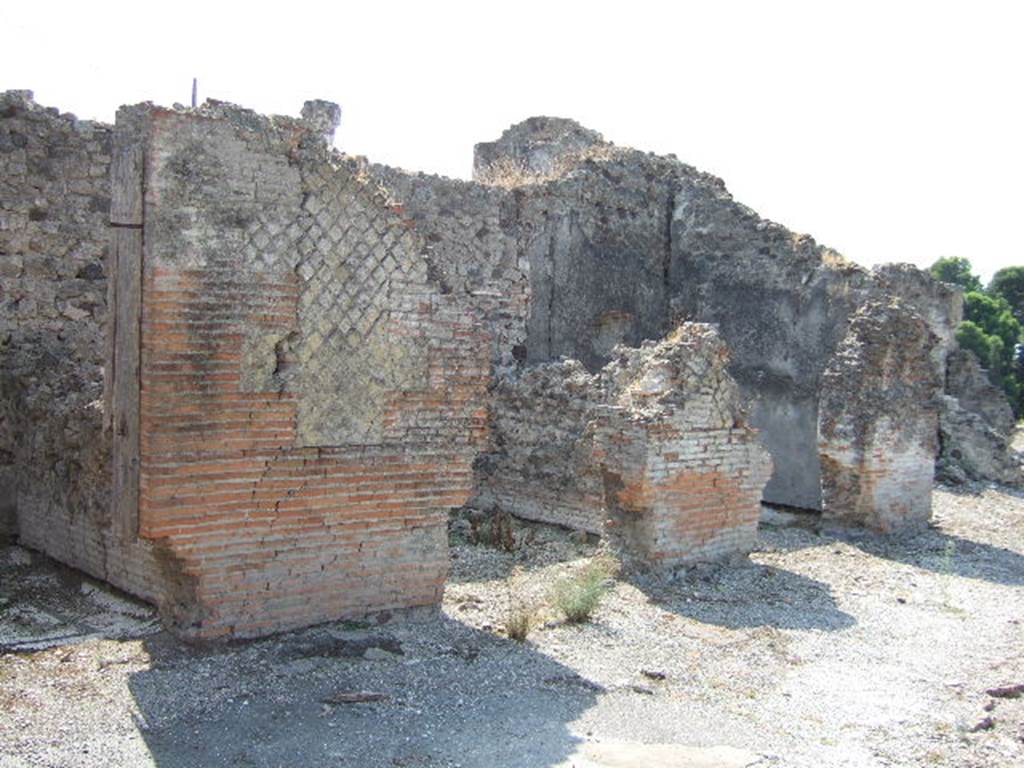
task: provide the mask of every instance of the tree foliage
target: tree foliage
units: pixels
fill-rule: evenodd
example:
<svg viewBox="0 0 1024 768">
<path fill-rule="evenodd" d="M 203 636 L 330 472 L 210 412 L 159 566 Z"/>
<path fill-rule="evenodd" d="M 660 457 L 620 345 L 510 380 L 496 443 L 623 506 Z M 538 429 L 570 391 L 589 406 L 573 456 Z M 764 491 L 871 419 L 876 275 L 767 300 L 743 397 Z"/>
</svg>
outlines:
<svg viewBox="0 0 1024 768">
<path fill-rule="evenodd" d="M 1024 324 L 1024 267 L 1020 266 L 1002 268 L 996 272 L 989 284 L 987 291 L 990 295 L 1000 297 L 1006 300 L 1018 322 Z"/>
<path fill-rule="evenodd" d="M 990 368 L 993 355 L 992 338 L 973 322 L 968 320 L 961 323 L 956 332 L 956 337 L 960 347 L 974 353 L 984 367 Z"/>
<path fill-rule="evenodd" d="M 972 351 L 987 370 L 991 382 L 1004 390 L 1016 414 L 1020 415 L 1024 406 L 1024 377 L 1018 354 L 1022 340 L 1022 326 L 1021 319 L 1024 315 L 1024 267 L 1008 267 L 997 272 L 986 292 L 967 259 L 960 257 L 943 257 L 934 263 L 929 270 L 938 279 L 964 287 L 964 320 L 955 334 L 961 347 Z"/>
<path fill-rule="evenodd" d="M 972 267 L 970 261 L 963 257 L 941 257 L 928 269 L 936 279 L 961 286 L 966 291 L 982 291 L 983 289 L 980 279 L 972 273 Z"/>
<path fill-rule="evenodd" d="M 1004 298 L 979 292 L 967 292 L 964 297 L 964 319 L 975 323 L 987 333 L 999 337 L 1010 352 L 1019 341 L 1021 332 L 1021 326 L 1014 316 L 1011 307 Z"/>
</svg>

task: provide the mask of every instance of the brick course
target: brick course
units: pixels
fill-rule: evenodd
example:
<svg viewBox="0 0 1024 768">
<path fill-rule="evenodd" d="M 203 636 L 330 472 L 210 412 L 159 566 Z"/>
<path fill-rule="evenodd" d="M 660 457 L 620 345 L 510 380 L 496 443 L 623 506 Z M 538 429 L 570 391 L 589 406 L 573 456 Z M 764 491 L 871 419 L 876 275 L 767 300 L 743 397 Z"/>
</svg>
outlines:
<svg viewBox="0 0 1024 768">
<path fill-rule="evenodd" d="M 632 349 L 618 347 L 616 359 L 594 376 L 575 361 L 539 365 L 500 382 L 495 392 L 493 451 L 481 462 L 474 505 L 609 536 L 625 557 L 668 566 L 749 551 L 756 540 L 761 493 L 772 463 L 746 421 L 736 385 L 726 371 L 728 354 L 711 326 L 685 323 L 665 340 Z"/>
<path fill-rule="evenodd" d="M 871 302 L 856 312 L 847 335 L 824 375 L 818 441 L 822 464 L 823 514 L 829 518 L 871 526 L 885 531 L 923 525 L 930 519 L 934 461 L 938 452 L 940 375 L 929 356 L 937 341 L 924 319 L 897 298 L 884 302 Z"/>
<path fill-rule="evenodd" d="M 168 620 L 184 633 L 204 637 L 253 635 L 372 611 L 438 603 L 447 569 L 446 511 L 463 503 L 471 489 L 470 463 L 486 433 L 482 399 L 490 372 L 490 338 L 475 313 L 429 279 L 419 233 L 367 183 L 358 164 L 334 156 L 298 121 L 271 122 L 224 106 L 199 115 L 153 110 L 147 137 L 145 247 L 141 329 L 141 450 L 139 536 L 157 543 L 174 575 L 162 600 Z"/>
<path fill-rule="evenodd" d="M 156 603 L 174 628 L 194 636 L 256 635 L 322 620 L 438 601 L 446 572 L 445 515 L 464 502 L 609 535 L 629 554 L 667 565 L 717 557 L 751 547 L 769 464 L 759 438 L 778 460 L 767 495 L 778 502 L 824 508 L 826 516 L 888 528 L 924 519 L 936 443 L 935 403 L 959 315 L 959 296 L 908 266 L 866 270 L 734 203 L 721 181 L 667 158 L 615 147 L 570 121 L 539 117 L 478 148 L 478 182 L 454 181 L 377 166 L 327 148 L 339 111 L 327 102 L 307 102 L 301 119 L 265 116 L 214 101 L 194 110 L 125 107 L 114 130 L 39 106 L 23 91 L 0 95 L 0 339 L 6 357 L 0 381 L 0 531 Z M 982 419 L 944 398 L 943 440 L 986 477 L 1017 478 L 1020 469 Z M 126 141 L 139 151 L 145 219 L 121 218 L 125 195 Z M 108 290 L 141 297 L 140 316 L 128 318 L 142 373 L 120 353 L 112 310 L 132 307 Z M 141 267 L 140 286 L 107 279 L 121 258 Z M 715 322 L 716 328 L 690 323 L 656 343 L 685 317 Z M 104 352 L 103 335 L 113 337 L 114 366 Z M 138 400 L 110 394 L 125 383 Z M 740 392 L 752 405 L 749 427 Z"/>
</svg>

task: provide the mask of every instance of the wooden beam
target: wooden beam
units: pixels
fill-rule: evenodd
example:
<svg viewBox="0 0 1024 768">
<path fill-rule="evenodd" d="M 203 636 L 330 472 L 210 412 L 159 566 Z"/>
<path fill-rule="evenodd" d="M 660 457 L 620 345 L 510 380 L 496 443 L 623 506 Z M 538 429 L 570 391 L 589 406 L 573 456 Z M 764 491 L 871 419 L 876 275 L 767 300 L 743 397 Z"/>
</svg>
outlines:
<svg viewBox="0 0 1024 768">
<path fill-rule="evenodd" d="M 111 303 L 108 309 L 112 322 L 110 329 L 110 377 L 108 385 L 113 454 L 112 520 L 124 539 L 131 539 L 138 535 L 140 448 L 140 327 L 142 292 L 143 218 L 143 178 L 142 121 L 133 119 L 136 115 L 119 114 L 119 125 L 115 127 L 111 171 L 111 271 L 109 275 Z"/>
</svg>

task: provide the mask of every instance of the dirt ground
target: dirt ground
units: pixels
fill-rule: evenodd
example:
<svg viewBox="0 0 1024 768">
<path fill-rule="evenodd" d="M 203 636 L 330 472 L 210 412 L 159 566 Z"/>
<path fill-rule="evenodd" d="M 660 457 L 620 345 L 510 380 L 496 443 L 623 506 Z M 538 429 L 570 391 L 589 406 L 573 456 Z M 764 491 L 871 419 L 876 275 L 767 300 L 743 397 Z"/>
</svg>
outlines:
<svg viewBox="0 0 1024 768">
<path fill-rule="evenodd" d="M 23 766 L 493 766 L 530 768 L 596 765 L 929 766 L 1024 766 L 1024 495 L 991 485 L 965 491 L 935 490 L 933 526 L 920 534 L 897 537 L 808 525 L 763 525 L 759 549 L 747 561 L 685 569 L 670 577 L 631 572 L 616 579 L 589 624 L 566 624 L 550 605 L 553 585 L 595 556 L 594 544 L 549 527 L 516 525 L 512 551 L 476 543 L 464 521 L 453 525 L 452 574 L 442 610 L 371 623 L 342 622 L 258 641 L 199 647 L 182 644 L 161 631 L 151 610 L 37 554 L 11 546 L 0 552 L 0 768 Z M 621 743 L 733 748 L 703 754 L 705 762 L 620 758 L 588 762 L 600 747 Z M 510 640 L 504 630 L 510 615 L 527 612 L 535 619 L 526 642 Z"/>
</svg>

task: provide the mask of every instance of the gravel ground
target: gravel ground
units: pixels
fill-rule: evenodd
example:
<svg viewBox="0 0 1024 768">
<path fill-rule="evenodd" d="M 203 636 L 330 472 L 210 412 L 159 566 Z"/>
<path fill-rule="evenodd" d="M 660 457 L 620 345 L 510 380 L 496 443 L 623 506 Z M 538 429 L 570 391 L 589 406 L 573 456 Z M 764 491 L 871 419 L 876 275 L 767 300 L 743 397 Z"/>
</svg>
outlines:
<svg viewBox="0 0 1024 768">
<path fill-rule="evenodd" d="M 594 544 L 543 526 L 515 525 L 516 552 L 465 543 L 463 522 L 454 527 L 452 574 L 443 609 L 371 624 L 340 623 L 252 642 L 203 647 L 184 645 L 158 630 L 148 609 L 43 558 L 13 547 L 0 551 L 0 766 L 447 766 L 570 767 L 589 743 L 614 741 L 735 747 L 755 753 L 763 766 L 1024 766 L 1024 697 L 989 696 L 987 689 L 1024 683 L 1024 495 L 987 485 L 966 491 L 935 490 L 935 525 L 919 535 L 888 538 L 864 532 L 800 526 L 763 526 L 760 547 L 748 561 L 686 569 L 669 578 L 634 572 L 617 578 L 589 624 L 566 625 L 548 605 L 553 585 L 597 555 Z M 536 618 L 527 642 L 510 641 L 503 631 L 509 615 L 524 611 Z M 351 694 L 382 694 L 380 700 L 351 703 Z"/>
</svg>

